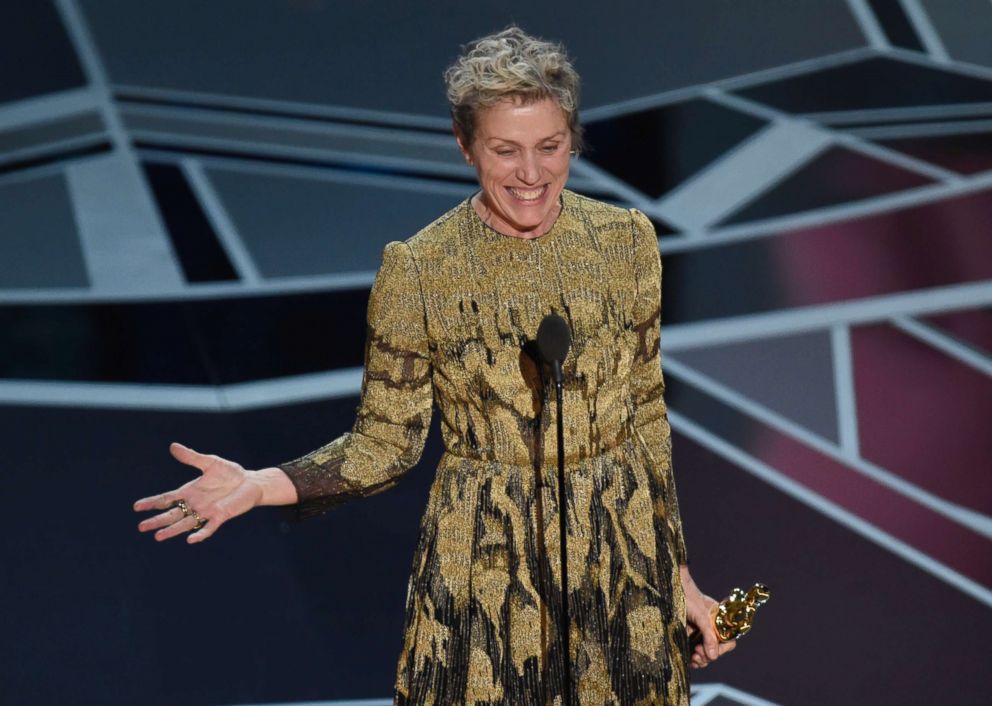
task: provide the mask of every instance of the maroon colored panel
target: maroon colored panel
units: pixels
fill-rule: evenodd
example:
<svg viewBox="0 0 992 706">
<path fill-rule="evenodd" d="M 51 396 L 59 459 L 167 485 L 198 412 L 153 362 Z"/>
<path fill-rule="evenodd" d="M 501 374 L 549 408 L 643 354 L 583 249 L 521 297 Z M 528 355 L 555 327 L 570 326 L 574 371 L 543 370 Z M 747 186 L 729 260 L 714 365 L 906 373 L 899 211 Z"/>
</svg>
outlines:
<svg viewBox="0 0 992 706">
<path fill-rule="evenodd" d="M 992 355 L 992 309 L 988 308 L 950 312 L 926 317 L 922 317 L 922 321 L 933 325 L 954 337 L 964 342 L 980 349 Z"/>
<path fill-rule="evenodd" d="M 775 236 L 740 241 L 665 256 L 665 314 L 667 323 L 672 324 L 829 303 L 982 280 L 992 279 L 992 239 L 987 228 L 992 221 L 992 189 L 980 192 L 815 227 L 783 232 Z"/>
<path fill-rule="evenodd" d="M 676 431 L 674 441 L 674 464 L 693 577 L 703 591 L 718 598 L 735 586 L 747 587 L 753 580 L 767 583 L 773 592 L 770 602 L 757 613 L 754 626 L 735 651 L 691 676 L 701 682 L 728 684 L 776 703 L 807 706 L 870 705 L 973 705 L 988 702 L 989 681 L 987 633 L 992 629 L 992 611 L 981 603 L 746 472 L 734 464 Z"/>
<path fill-rule="evenodd" d="M 881 140 L 877 142 L 891 148 L 960 173 L 970 175 L 992 169 L 992 132 Z"/>
<path fill-rule="evenodd" d="M 992 436 L 988 432 L 989 420 L 992 416 L 992 378 L 890 325 L 878 324 L 852 328 L 851 339 L 861 453 L 865 458 L 950 501 L 992 515 L 992 486 L 988 476 L 992 455 Z"/>
<path fill-rule="evenodd" d="M 837 505 L 882 531 L 985 586 L 992 586 L 992 542 L 958 523 L 926 507 L 836 460 L 735 409 L 679 381 L 672 403 L 673 408 L 817 495 Z M 971 471 L 978 476 L 978 468 Z"/>
<path fill-rule="evenodd" d="M 833 147 L 806 164 L 774 187 L 726 218 L 722 224 L 732 224 L 758 220 L 860 200 L 921 186 L 932 183 L 931 179 L 871 158 L 843 147 Z"/>
</svg>

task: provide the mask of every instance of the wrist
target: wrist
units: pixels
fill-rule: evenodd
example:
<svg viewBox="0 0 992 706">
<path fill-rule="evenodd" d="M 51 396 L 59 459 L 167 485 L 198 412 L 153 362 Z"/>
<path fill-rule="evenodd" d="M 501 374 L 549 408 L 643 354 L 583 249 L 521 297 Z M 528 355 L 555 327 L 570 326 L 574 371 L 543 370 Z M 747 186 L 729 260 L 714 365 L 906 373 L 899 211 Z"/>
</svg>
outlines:
<svg viewBox="0 0 992 706">
<path fill-rule="evenodd" d="M 254 507 L 267 506 L 289 505 L 297 502 L 297 496 L 295 487 L 283 470 L 277 467 L 270 467 L 255 471 L 248 471 L 247 481 L 256 489 L 253 495 L 255 500 Z"/>
</svg>

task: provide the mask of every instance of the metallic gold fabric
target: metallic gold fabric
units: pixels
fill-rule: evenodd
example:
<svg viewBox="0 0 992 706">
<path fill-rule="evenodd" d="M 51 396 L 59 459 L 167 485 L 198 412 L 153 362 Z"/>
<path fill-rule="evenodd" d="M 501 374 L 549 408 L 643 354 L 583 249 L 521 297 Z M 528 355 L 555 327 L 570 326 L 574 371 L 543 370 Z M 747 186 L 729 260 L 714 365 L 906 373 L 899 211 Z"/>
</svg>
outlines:
<svg viewBox="0 0 992 706">
<path fill-rule="evenodd" d="M 562 653 L 557 629 L 561 606 L 554 393 L 532 344 L 541 318 L 553 310 L 570 322 L 574 343 L 564 366 L 564 388 L 570 639 L 575 704 L 689 704 L 684 603 L 678 567 L 686 558 L 671 466 L 671 442 L 659 356 L 660 262 L 654 230 L 645 216 L 564 191 L 562 212 L 550 232 L 534 241 L 507 237 L 484 225 L 467 200 L 405 242 L 388 243 L 369 301 L 365 378 L 354 429 L 320 449 L 282 466 L 297 486 L 304 516 L 321 512 L 342 501 L 390 488 L 420 456 L 434 403 L 439 411 L 445 447 L 422 521 L 407 600 L 405 637 L 397 673 L 396 704 L 554 704 L 562 701 Z"/>
</svg>

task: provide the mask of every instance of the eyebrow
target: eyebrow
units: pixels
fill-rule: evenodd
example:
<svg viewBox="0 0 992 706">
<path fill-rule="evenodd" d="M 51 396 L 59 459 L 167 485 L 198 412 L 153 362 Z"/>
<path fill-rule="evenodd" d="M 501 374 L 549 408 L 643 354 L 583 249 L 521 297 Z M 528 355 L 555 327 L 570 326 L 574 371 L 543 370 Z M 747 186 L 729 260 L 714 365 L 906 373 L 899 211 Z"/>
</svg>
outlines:
<svg viewBox="0 0 992 706">
<path fill-rule="evenodd" d="M 487 143 L 495 141 L 508 144 L 519 146 L 517 142 L 508 138 L 503 138 L 495 136 L 486 139 Z M 551 140 L 561 138 L 566 135 L 566 131 L 559 131 L 550 136 L 539 139 L 537 143 L 545 142 Z"/>
</svg>

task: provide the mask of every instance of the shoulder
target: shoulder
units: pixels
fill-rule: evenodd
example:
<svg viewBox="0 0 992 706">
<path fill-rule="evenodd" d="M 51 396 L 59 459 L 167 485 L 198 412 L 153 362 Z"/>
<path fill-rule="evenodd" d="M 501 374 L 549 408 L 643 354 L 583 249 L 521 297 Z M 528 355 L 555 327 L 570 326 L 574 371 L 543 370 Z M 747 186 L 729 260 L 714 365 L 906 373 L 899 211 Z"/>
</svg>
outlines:
<svg viewBox="0 0 992 706">
<path fill-rule="evenodd" d="M 466 209 L 471 208 L 468 199 L 464 199 L 452 208 L 421 229 L 403 242 L 409 249 L 413 257 L 417 259 L 424 259 L 450 252 L 460 237 L 460 230 L 466 216 Z"/>
<path fill-rule="evenodd" d="M 645 247 L 645 243 L 657 247 L 657 238 L 654 226 L 648 217 L 638 209 L 622 207 L 565 190 L 566 205 L 572 212 L 574 218 L 581 221 L 595 232 L 598 239 L 602 241 L 609 241 L 620 247 L 633 247 L 637 249 Z"/>
</svg>

